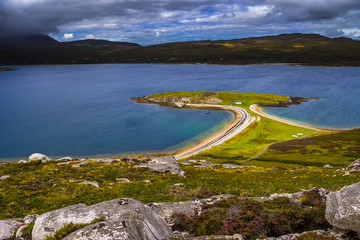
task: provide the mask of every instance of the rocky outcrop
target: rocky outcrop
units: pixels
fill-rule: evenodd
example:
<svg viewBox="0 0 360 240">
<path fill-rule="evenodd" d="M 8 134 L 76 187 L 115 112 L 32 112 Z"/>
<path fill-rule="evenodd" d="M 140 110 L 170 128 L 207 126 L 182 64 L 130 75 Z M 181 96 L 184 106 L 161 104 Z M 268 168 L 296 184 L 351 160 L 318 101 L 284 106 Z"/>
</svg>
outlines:
<svg viewBox="0 0 360 240">
<path fill-rule="evenodd" d="M 338 191 L 334 192 L 330 192 L 327 196 L 326 205 L 326 220 L 332 225 L 338 228 L 351 231 L 360 232 L 360 182 L 359 182 L 348 186 L 347 186 Z"/>
<path fill-rule="evenodd" d="M 5 220 L 0 220 L 0 239 L 8 239 L 13 235 L 14 231 L 20 227 L 23 223 L 15 220 L 9 219 Z"/>
<path fill-rule="evenodd" d="M 346 167 L 342 169 L 340 169 L 344 172 L 345 172 L 346 175 L 349 175 L 351 173 L 360 171 L 360 159 L 358 159 L 356 160 L 352 163 Z"/>
<path fill-rule="evenodd" d="M 221 167 L 229 169 L 233 169 L 250 168 L 256 168 L 256 166 L 244 166 L 232 164 L 214 164 L 205 160 L 185 160 L 181 162 L 178 162 L 183 165 L 190 165 L 196 168 L 202 168 L 211 167 L 209 168 L 216 167 Z"/>
<path fill-rule="evenodd" d="M 35 153 L 29 156 L 29 162 L 37 161 L 46 162 L 50 160 L 50 158 L 43 154 L 39 153 Z"/>
<path fill-rule="evenodd" d="M 161 157 L 153 158 L 148 161 L 144 162 L 141 162 L 135 166 L 140 167 L 144 167 L 152 169 L 159 172 L 169 172 L 176 175 L 184 176 L 184 171 L 180 168 L 178 163 L 174 157 L 170 156 L 164 156 L 166 157 Z"/>
<path fill-rule="evenodd" d="M 197 200 L 193 200 L 181 202 L 169 202 L 153 203 L 149 203 L 148 206 L 155 212 L 164 220 L 166 221 L 169 226 L 173 225 L 175 220 L 174 215 L 175 214 L 183 213 L 187 216 L 192 216 L 200 214 L 202 210 L 202 206 L 206 204 L 212 204 L 223 199 L 234 197 L 234 195 L 227 194 L 225 195 L 219 195 L 204 199 Z"/>
<path fill-rule="evenodd" d="M 131 240 L 140 239 L 159 240 L 173 237 L 172 231 L 161 218 L 148 207 L 139 202 L 132 199 L 124 199 L 112 200 L 89 206 L 83 204 L 79 204 L 52 211 L 39 216 L 36 220 L 32 235 L 32 240 L 44 240 L 48 236 L 53 236 L 58 230 L 71 223 L 76 224 L 88 224 L 97 219 L 103 219 L 102 222 L 90 225 L 79 230 L 70 235 L 65 239 L 127 239 Z"/>
</svg>

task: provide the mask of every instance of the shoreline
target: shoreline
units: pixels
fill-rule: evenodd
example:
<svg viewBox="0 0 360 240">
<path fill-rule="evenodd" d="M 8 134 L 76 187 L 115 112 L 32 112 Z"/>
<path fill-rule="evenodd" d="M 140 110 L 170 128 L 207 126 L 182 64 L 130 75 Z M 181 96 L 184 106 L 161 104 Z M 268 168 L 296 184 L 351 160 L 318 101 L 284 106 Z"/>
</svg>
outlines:
<svg viewBox="0 0 360 240">
<path fill-rule="evenodd" d="M 332 67 L 351 68 L 360 68 L 360 65 L 315 65 L 296 63 L 262 63 L 240 64 L 234 64 L 228 63 L 230 64 L 210 63 L 174 63 L 160 62 L 156 63 L 140 62 L 118 63 L 114 62 L 114 63 L 105 62 L 103 63 L 70 63 L 58 64 L 60 63 L 52 64 L 27 64 L 23 65 L 19 64 L 9 65 L 0 65 L 0 66 L 4 67 L 29 66 L 64 66 L 69 65 L 67 66 L 86 65 L 125 65 L 123 64 L 139 65 L 144 64 L 149 65 L 153 64 L 154 65 L 206 65 L 213 66 L 211 65 L 218 66 L 279 66 L 302 67 L 327 67 L 334 68 Z M 14 70 L 19 70 L 17 69 L 11 69 Z"/>
<path fill-rule="evenodd" d="M 264 107 L 262 107 L 257 104 L 251 104 L 249 108 L 251 111 L 263 117 L 264 117 L 280 122 L 291 125 L 304 128 L 311 129 L 317 131 L 342 131 L 351 130 L 355 128 L 340 129 L 336 128 L 325 128 L 313 126 L 309 124 L 304 124 L 295 122 L 290 120 L 284 119 L 280 117 L 274 116 L 264 112 L 262 109 Z"/>
<path fill-rule="evenodd" d="M 196 154 L 201 151 L 206 150 L 214 146 L 217 146 L 230 139 L 248 127 L 256 119 L 251 117 L 247 111 L 239 107 L 231 106 L 220 105 L 204 104 L 186 104 L 186 107 L 195 108 L 201 108 L 208 109 L 215 108 L 220 110 L 231 111 L 234 115 L 234 120 L 223 129 L 220 131 L 206 138 L 197 144 L 193 146 L 187 147 L 189 148 L 180 149 L 178 153 L 174 155 L 175 159 L 180 159 L 189 157 Z"/>
</svg>

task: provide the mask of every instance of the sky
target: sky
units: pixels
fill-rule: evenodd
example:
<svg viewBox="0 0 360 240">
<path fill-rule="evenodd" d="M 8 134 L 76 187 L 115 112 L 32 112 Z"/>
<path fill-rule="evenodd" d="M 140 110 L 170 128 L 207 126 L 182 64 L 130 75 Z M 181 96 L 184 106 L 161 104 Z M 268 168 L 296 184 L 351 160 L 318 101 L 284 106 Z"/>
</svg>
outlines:
<svg viewBox="0 0 360 240">
<path fill-rule="evenodd" d="M 235 39 L 287 33 L 315 33 L 330 37 L 348 37 L 353 39 L 360 40 L 360 0 L 201 0 L 0 0 L 0 37 L 24 34 L 47 34 L 60 41 L 69 41 L 83 39 L 105 39 L 115 41 L 135 42 L 144 45 L 181 41 L 229 39 Z"/>
</svg>

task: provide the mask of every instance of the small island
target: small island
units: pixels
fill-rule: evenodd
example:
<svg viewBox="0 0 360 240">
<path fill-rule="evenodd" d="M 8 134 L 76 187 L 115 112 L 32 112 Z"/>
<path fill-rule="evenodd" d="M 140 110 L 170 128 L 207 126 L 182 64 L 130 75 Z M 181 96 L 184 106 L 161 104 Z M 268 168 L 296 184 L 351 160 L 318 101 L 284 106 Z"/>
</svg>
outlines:
<svg viewBox="0 0 360 240">
<path fill-rule="evenodd" d="M 0 67 L 0 71 L 11 71 L 16 69 L 7 68 L 1 67 Z"/>
<path fill-rule="evenodd" d="M 32 154 L 29 159 L 16 162 L 3 162 L 0 166 L 0 223 L 8 228 L 0 233 L 8 239 L 63 239 L 88 239 L 100 235 L 115 239 L 121 235 L 131 240 L 142 239 L 201 239 L 196 237 L 206 236 L 211 239 L 248 239 L 285 237 L 295 239 L 348 239 L 359 238 L 359 229 L 360 150 L 360 129 L 341 130 L 316 128 L 278 119 L 262 113 L 261 106 L 286 107 L 292 104 L 299 104 L 310 99 L 267 94 L 202 91 L 160 93 L 132 99 L 139 103 L 158 104 L 180 108 L 201 108 L 231 111 L 234 115 L 233 121 L 217 133 L 195 145 L 170 153 L 131 155 L 96 158 L 52 158 L 40 153 Z M 344 216 L 338 213 L 344 209 L 350 214 Z"/>
</svg>

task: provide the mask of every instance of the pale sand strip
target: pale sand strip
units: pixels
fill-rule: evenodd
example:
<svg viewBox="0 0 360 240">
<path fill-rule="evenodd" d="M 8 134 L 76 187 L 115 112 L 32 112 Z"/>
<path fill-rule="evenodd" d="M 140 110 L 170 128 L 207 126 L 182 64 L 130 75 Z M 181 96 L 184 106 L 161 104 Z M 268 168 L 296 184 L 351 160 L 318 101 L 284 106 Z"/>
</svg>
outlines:
<svg viewBox="0 0 360 240">
<path fill-rule="evenodd" d="M 270 115 L 266 113 L 261 110 L 262 108 L 256 104 L 252 104 L 250 107 L 250 110 L 259 115 L 270 119 L 274 120 L 291 125 L 304 128 L 310 129 L 318 131 L 337 131 L 352 130 L 350 129 L 345 129 L 327 128 L 322 128 L 316 127 L 309 125 L 298 123 L 288 120 L 284 119 L 274 116 Z"/>
<path fill-rule="evenodd" d="M 249 113 L 245 110 L 241 108 L 233 106 L 214 105 L 208 104 L 187 104 L 186 107 L 197 108 L 203 108 L 207 109 L 216 108 L 233 112 L 235 116 L 233 122 L 221 131 L 208 138 L 199 144 L 190 148 L 186 149 L 182 152 L 174 156 L 177 160 L 183 158 L 189 157 L 198 153 L 199 152 L 220 144 L 228 140 L 236 135 L 242 131 L 252 123 L 255 119 L 254 117 L 250 117 Z"/>
</svg>

